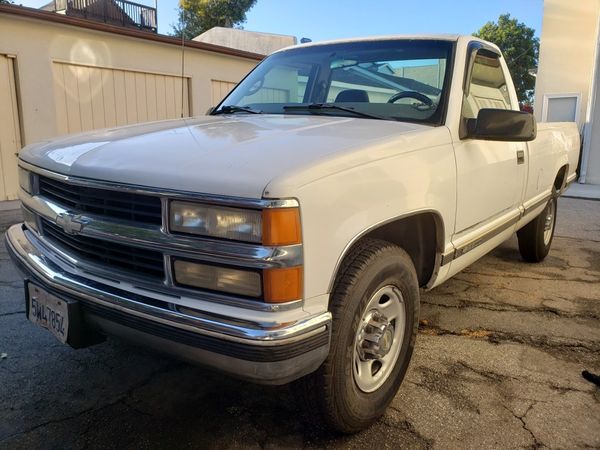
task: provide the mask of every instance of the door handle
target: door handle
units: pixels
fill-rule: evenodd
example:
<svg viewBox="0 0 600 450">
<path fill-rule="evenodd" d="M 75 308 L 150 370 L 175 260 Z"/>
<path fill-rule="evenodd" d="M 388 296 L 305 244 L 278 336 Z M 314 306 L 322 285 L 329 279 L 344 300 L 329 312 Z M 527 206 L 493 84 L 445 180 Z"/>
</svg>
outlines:
<svg viewBox="0 0 600 450">
<path fill-rule="evenodd" d="M 525 154 L 524 150 L 517 150 L 517 165 L 524 164 L 525 160 Z"/>
</svg>

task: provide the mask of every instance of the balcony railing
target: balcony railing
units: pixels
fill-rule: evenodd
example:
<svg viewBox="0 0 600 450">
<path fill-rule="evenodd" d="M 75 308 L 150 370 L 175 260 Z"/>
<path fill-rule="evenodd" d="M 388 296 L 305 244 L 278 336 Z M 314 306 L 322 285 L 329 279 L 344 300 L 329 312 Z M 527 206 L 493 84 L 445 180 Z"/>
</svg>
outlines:
<svg viewBox="0 0 600 450">
<path fill-rule="evenodd" d="M 82 17 L 92 20 L 104 22 L 113 25 L 131 27 L 157 32 L 157 9 L 152 7 L 126 0 L 55 0 L 55 11 L 70 16 Z"/>
</svg>

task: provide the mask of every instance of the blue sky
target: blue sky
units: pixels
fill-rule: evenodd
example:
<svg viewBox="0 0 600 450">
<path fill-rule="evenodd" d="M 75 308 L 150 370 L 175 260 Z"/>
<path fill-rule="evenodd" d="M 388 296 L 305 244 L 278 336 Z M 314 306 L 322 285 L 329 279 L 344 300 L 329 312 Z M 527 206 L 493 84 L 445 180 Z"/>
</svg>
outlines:
<svg viewBox="0 0 600 450">
<path fill-rule="evenodd" d="M 308 37 L 315 41 L 329 39 L 387 34 L 422 33 L 430 32 L 470 34 L 489 20 L 495 20 L 501 14 L 507 12 L 536 30 L 536 34 L 540 36 L 543 7 L 543 0 L 329 0 L 258 0 L 254 8 L 249 11 L 244 28 L 248 30 L 293 35 L 299 38 Z M 167 34 L 177 19 L 176 11 L 178 0 L 158 0 L 158 14 L 159 32 Z M 24 6 L 39 7 L 49 0 L 14 0 Z M 145 4 L 153 4 L 153 0 L 140 0 Z"/>
</svg>

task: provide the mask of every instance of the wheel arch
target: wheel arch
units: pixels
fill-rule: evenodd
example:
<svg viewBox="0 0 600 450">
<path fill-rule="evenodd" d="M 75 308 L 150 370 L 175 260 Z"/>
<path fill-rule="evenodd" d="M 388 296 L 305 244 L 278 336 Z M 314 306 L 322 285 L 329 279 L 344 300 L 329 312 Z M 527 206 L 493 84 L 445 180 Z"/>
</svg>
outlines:
<svg viewBox="0 0 600 450">
<path fill-rule="evenodd" d="M 348 242 L 336 263 L 335 269 L 331 278 L 328 292 L 331 292 L 338 275 L 342 263 L 351 251 L 362 239 L 371 238 L 390 242 L 403 248 L 409 255 L 415 267 L 420 286 L 426 286 L 435 275 L 439 267 L 440 257 L 444 250 L 444 222 L 438 211 L 428 209 L 416 211 L 382 221 L 364 230 Z"/>
<path fill-rule="evenodd" d="M 569 172 L 569 164 L 565 162 L 557 171 L 557 173 L 553 183 L 553 187 L 554 187 L 558 196 L 566 189 L 567 185 L 567 180 Z"/>
</svg>

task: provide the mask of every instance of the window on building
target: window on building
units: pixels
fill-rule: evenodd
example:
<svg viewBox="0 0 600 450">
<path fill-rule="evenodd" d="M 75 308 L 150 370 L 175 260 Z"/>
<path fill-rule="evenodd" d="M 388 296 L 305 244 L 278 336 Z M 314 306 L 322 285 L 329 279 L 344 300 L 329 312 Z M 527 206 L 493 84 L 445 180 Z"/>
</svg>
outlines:
<svg viewBox="0 0 600 450">
<path fill-rule="evenodd" d="M 544 121 L 549 122 L 562 122 L 567 121 L 572 122 L 577 120 L 577 113 L 579 101 L 578 95 L 568 94 L 566 95 L 558 95 L 546 96 L 546 101 L 544 115 Z"/>
</svg>

